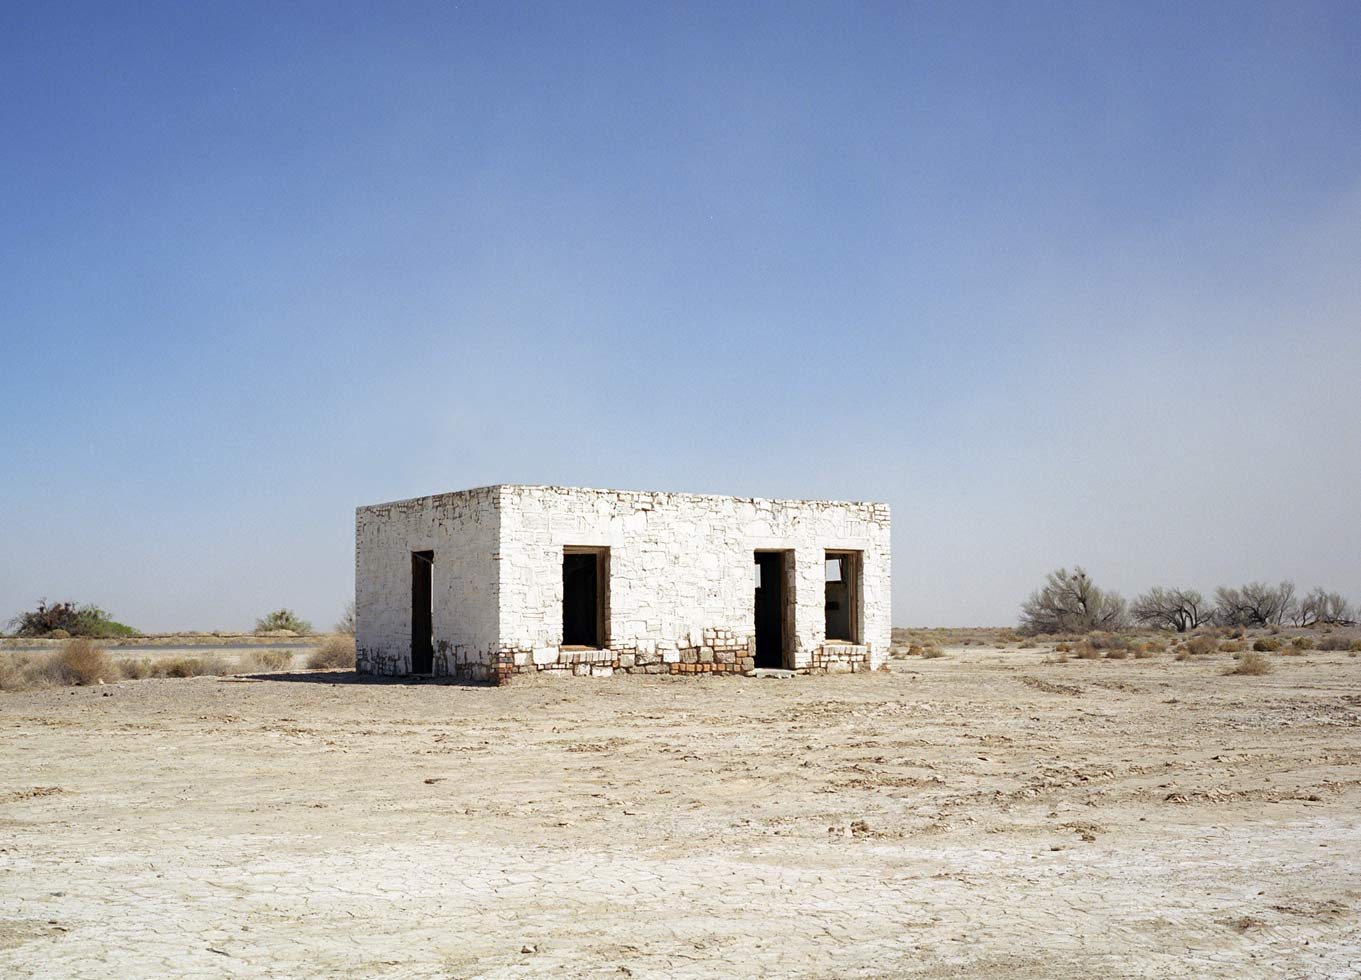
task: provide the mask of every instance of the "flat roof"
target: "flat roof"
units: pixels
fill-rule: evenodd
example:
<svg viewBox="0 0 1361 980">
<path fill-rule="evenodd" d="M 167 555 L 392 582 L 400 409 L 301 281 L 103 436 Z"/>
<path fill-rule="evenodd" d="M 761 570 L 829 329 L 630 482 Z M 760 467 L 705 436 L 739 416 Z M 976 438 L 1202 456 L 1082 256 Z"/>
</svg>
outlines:
<svg viewBox="0 0 1361 980">
<path fill-rule="evenodd" d="M 808 498 L 771 498 L 725 494 L 719 494 L 661 490 L 630 490 L 550 485 L 503 483 L 435 494 L 431 494 L 360 506 L 357 510 L 374 509 L 421 501 L 482 493 L 503 489 L 546 491 L 565 494 L 614 495 L 630 497 L 673 497 L 709 500 L 729 500 L 757 504 L 779 504 L 784 505 L 817 504 L 864 507 L 870 506 L 888 508 L 888 503 L 876 501 L 863 501 Z"/>
</svg>

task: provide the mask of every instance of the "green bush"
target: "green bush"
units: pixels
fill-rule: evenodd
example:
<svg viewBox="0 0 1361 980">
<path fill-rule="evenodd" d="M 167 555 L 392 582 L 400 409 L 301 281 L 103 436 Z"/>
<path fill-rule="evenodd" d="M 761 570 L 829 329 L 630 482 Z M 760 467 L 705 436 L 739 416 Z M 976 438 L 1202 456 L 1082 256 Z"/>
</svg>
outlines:
<svg viewBox="0 0 1361 980">
<path fill-rule="evenodd" d="M 256 621 L 255 632 L 260 633 L 284 630 L 290 631 L 300 635 L 307 635 L 313 631 L 310 623 L 301 619 L 287 607 L 269 613 Z"/>
<path fill-rule="evenodd" d="M 49 637 L 61 639 L 72 637 L 111 638 L 139 636 L 141 632 L 131 627 L 112 620 L 105 611 L 94 605 L 77 606 L 74 602 L 60 602 L 49 604 L 45 598 L 39 601 L 35 609 L 23 612 L 10 621 L 9 626 L 14 635 L 24 637 Z"/>
</svg>

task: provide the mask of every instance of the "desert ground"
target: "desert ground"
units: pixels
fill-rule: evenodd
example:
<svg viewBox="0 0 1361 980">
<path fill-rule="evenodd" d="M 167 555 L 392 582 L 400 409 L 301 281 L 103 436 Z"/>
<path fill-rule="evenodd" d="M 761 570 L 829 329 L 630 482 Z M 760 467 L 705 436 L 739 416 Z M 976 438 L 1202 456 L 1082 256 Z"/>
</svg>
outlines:
<svg viewBox="0 0 1361 980">
<path fill-rule="evenodd" d="M 0 694 L 0 975 L 7 977 L 338 977 L 1353 978 L 1361 974 L 1361 659 L 1341 651 L 1272 656 L 1267 676 L 1227 676 L 1231 655 L 1056 661 L 1051 648 L 941 645 L 941 657 L 895 659 L 890 673 L 770 679 L 645 677 L 520 679 L 505 689 L 360 679 L 343 670 L 126 682 Z"/>
</svg>

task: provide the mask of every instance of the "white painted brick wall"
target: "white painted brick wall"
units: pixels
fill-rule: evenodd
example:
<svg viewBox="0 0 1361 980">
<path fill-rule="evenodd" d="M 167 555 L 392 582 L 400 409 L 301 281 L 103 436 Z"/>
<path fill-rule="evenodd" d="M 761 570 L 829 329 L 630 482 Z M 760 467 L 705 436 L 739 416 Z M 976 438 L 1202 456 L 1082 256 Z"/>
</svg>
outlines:
<svg viewBox="0 0 1361 980">
<path fill-rule="evenodd" d="M 357 516 L 357 605 L 360 669 L 383 673 L 402 672 L 409 666 L 411 550 L 435 550 L 435 639 L 458 655 L 444 665 L 437 654 L 436 672 L 483 678 L 499 653 L 518 670 L 555 669 L 602 675 L 614 666 L 679 664 L 681 649 L 706 647 L 705 631 L 724 631 L 727 645 L 744 645 L 754 632 L 753 552 L 759 548 L 794 551 L 794 668 L 839 668 L 848 651 L 824 644 L 824 560 L 827 549 L 863 552 L 861 642 L 870 668 L 884 663 L 890 643 L 890 515 L 885 504 L 771 500 L 686 494 L 521 486 L 501 486 L 360 509 Z M 558 654 L 562 638 L 562 552 L 571 544 L 610 548 L 609 633 L 613 659 L 587 665 Z"/>
</svg>

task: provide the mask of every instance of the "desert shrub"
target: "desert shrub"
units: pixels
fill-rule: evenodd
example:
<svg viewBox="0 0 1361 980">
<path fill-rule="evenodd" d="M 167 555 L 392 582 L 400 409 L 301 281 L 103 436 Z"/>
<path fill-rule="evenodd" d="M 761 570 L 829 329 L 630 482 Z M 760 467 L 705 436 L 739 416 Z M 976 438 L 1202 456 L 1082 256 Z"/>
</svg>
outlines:
<svg viewBox="0 0 1361 980">
<path fill-rule="evenodd" d="M 1086 640 L 1094 649 L 1103 650 L 1128 650 L 1133 644 L 1129 637 L 1119 634 L 1098 632 L 1090 635 Z"/>
<path fill-rule="evenodd" d="M 256 633 L 285 630 L 302 635 L 307 635 L 313 631 L 310 623 L 300 618 L 286 607 L 269 613 L 256 621 L 255 628 Z"/>
<path fill-rule="evenodd" d="M 25 680 L 24 659 L 15 655 L 5 654 L 0 654 L 0 690 L 19 690 L 26 686 Z"/>
<path fill-rule="evenodd" d="M 1261 637 L 1254 641 L 1252 647 L 1253 651 L 1261 653 L 1278 651 L 1281 647 L 1281 642 L 1277 639 L 1269 637 Z"/>
<path fill-rule="evenodd" d="M 1149 659 L 1166 650 L 1162 645 L 1151 642 L 1144 642 L 1136 645 L 1132 650 L 1133 657 L 1137 659 Z"/>
<path fill-rule="evenodd" d="M 1187 639 L 1184 649 L 1188 655 L 1204 655 L 1213 652 L 1217 649 L 1217 643 L 1215 637 L 1210 634 L 1199 634 Z"/>
<path fill-rule="evenodd" d="M 140 658 L 138 659 L 123 659 L 118 662 L 118 667 L 124 679 L 139 680 L 154 676 L 156 672 L 150 659 Z"/>
<path fill-rule="evenodd" d="M 1167 644 L 1159 640 L 1149 640 L 1142 644 L 1142 650 L 1143 654 L 1148 655 L 1160 654 L 1166 652 L 1167 648 Z"/>
<path fill-rule="evenodd" d="M 1309 636 L 1296 636 L 1291 641 L 1291 646 L 1295 649 L 1301 651 L 1308 650 L 1314 648 L 1315 644 L 1314 638 Z"/>
<path fill-rule="evenodd" d="M 65 629 L 60 628 L 52 630 L 48 635 L 48 638 L 52 639 L 65 640 L 70 639 L 72 634 Z"/>
<path fill-rule="evenodd" d="M 1073 651 L 1074 655 L 1077 659 L 1088 660 L 1093 660 L 1100 659 L 1102 654 L 1100 650 L 1093 646 L 1090 640 L 1083 640 L 1074 647 Z"/>
<path fill-rule="evenodd" d="M 1218 648 L 1219 652 L 1236 653 L 1243 651 L 1245 647 L 1244 643 L 1236 640 L 1228 640 L 1219 644 Z"/>
<path fill-rule="evenodd" d="M 81 637 L 68 640 L 54 660 L 60 676 L 69 684 L 81 686 L 94 684 L 103 681 L 114 681 L 120 678 L 118 667 L 108 656 L 105 650 L 88 638 Z"/>
<path fill-rule="evenodd" d="M 355 663 L 355 649 L 353 637 L 334 636 L 329 638 L 308 657 L 307 666 L 311 669 L 353 668 Z M 927 658 L 932 655 L 929 651 L 934 650 L 934 647 L 929 647 L 922 655 Z"/>
<path fill-rule="evenodd" d="M 119 664 L 112 660 L 102 648 L 87 638 L 73 638 L 66 643 L 60 651 L 35 654 L 0 654 L 0 690 L 28 690 L 54 686 L 87 685 L 116 682 L 123 677 Z"/>
<path fill-rule="evenodd" d="M 286 650 L 272 649 L 251 650 L 242 657 L 242 667 L 246 669 L 266 671 L 277 671 L 287 669 L 292 664 L 292 653 Z"/>
<path fill-rule="evenodd" d="M 1264 675 L 1272 672 L 1272 667 L 1268 658 L 1261 653 L 1249 652 L 1241 655 L 1235 666 L 1225 673 L 1233 675 Z"/>
<path fill-rule="evenodd" d="M 1107 660 L 1123 660 L 1130 656 L 1130 648 L 1112 648 L 1107 650 L 1105 655 Z"/>
</svg>

